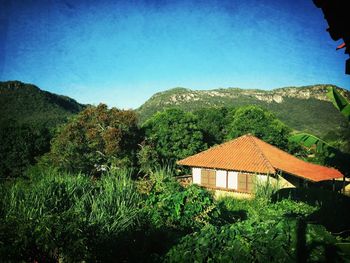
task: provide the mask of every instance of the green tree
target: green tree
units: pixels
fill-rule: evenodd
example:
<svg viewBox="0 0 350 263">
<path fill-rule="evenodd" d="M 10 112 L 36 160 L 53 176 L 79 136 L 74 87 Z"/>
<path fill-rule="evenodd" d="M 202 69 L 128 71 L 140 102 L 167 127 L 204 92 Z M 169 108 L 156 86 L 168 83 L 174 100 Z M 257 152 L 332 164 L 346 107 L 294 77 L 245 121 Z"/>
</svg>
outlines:
<svg viewBox="0 0 350 263">
<path fill-rule="evenodd" d="M 238 109 L 235 113 L 229 127 L 229 132 L 227 138 L 232 139 L 248 133 L 250 133 L 259 138 L 282 149 L 287 150 L 289 149 L 288 144 L 288 139 L 291 129 L 280 121 L 271 113 L 259 107 L 255 106 L 246 106 Z"/>
<path fill-rule="evenodd" d="M 140 135 L 137 123 L 137 118 L 135 112 L 130 110 L 120 110 L 116 108 L 108 109 L 106 105 L 101 104 L 96 107 L 91 106 L 87 108 L 72 119 L 64 126 L 61 129 L 57 136 L 53 139 L 52 144 L 51 151 L 45 158 L 49 163 L 64 170 L 72 172 L 83 172 L 89 174 L 93 173 L 95 174 L 104 169 L 106 165 L 110 165 L 118 167 L 131 166 L 135 165 L 137 146 L 140 140 Z"/>
<path fill-rule="evenodd" d="M 177 160 L 194 154 L 206 148 L 207 146 L 203 141 L 203 134 L 198 125 L 198 120 L 195 115 L 189 112 L 185 112 L 179 109 L 169 109 L 157 113 L 147 120 L 143 126 L 147 138 L 155 147 L 161 160 L 166 163 L 173 162 Z"/>
<path fill-rule="evenodd" d="M 213 146 L 213 145 L 222 143 L 227 135 L 230 118 L 234 113 L 234 109 L 223 107 L 216 108 L 203 108 L 198 110 L 194 112 L 198 119 L 198 124 L 199 128 L 203 131 L 204 140 L 209 146 Z"/>
</svg>

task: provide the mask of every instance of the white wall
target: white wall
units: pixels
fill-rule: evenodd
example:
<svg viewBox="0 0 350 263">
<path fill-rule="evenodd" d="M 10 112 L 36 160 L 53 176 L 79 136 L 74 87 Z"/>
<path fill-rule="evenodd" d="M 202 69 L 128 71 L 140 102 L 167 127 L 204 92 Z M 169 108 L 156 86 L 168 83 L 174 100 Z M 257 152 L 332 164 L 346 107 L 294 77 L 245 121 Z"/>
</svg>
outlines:
<svg viewBox="0 0 350 263">
<path fill-rule="evenodd" d="M 196 184 L 200 185 L 201 183 L 201 169 L 199 168 L 192 168 L 193 183 Z"/>
<path fill-rule="evenodd" d="M 236 189 L 237 191 L 238 187 L 238 172 L 229 171 L 228 174 L 228 188 L 231 189 Z"/>
<path fill-rule="evenodd" d="M 222 170 L 217 170 L 216 173 L 216 187 L 226 188 L 227 187 L 226 184 L 226 178 L 227 174 L 226 171 Z"/>
<path fill-rule="evenodd" d="M 266 183 L 268 178 L 268 176 L 266 175 L 255 174 L 257 175 L 255 176 L 256 180 L 260 182 L 261 183 Z M 270 178 L 271 180 L 271 177 Z"/>
</svg>

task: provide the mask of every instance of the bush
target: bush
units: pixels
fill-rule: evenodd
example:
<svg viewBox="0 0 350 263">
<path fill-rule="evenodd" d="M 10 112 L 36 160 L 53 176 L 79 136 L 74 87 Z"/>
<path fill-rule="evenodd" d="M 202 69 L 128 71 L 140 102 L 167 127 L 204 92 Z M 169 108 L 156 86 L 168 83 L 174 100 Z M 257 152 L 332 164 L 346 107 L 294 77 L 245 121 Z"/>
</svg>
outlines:
<svg viewBox="0 0 350 263">
<path fill-rule="evenodd" d="M 319 209 L 309 216 L 309 219 L 323 225 L 330 231 L 334 233 L 338 233 L 345 237 L 349 237 L 350 233 L 350 213 L 349 209 L 350 205 L 350 197 L 344 195 L 339 193 L 315 187 L 316 188 L 287 188 L 279 190 L 273 197 L 274 201 L 284 200 L 285 198 L 289 198 L 293 200 L 301 201 L 313 206 L 317 205 Z"/>
<path fill-rule="evenodd" d="M 262 206 L 262 202 L 266 202 L 265 200 L 251 201 L 226 198 L 221 201 L 221 205 L 226 204 L 224 207 L 234 209 L 230 211 L 241 211 L 244 206 L 247 210 L 248 217 L 236 223 L 220 226 L 208 225 L 198 231 L 188 235 L 181 239 L 179 243 L 169 250 L 164 258 L 166 262 L 295 262 L 300 260 L 301 250 L 308 259 L 315 262 L 326 261 L 331 259 L 337 262 L 341 262 L 340 255 L 335 246 L 336 239 L 320 225 L 305 224 L 305 231 L 300 231 L 301 220 L 316 209 L 307 205 L 287 200 L 274 204 Z"/>
<path fill-rule="evenodd" d="M 296 262 L 298 257 L 296 252 L 297 250 L 298 235 L 296 235 L 296 221 L 288 219 L 282 220 L 275 220 L 269 223 L 261 222 L 244 221 L 236 224 L 219 227 L 209 225 L 200 230 L 183 238 L 180 243 L 172 248 L 165 257 L 165 262 Z M 310 261 L 317 262 L 326 262 L 333 260 L 332 262 L 343 262 L 335 247 L 336 240 L 321 226 L 308 225 L 306 231 L 307 240 L 306 243 L 306 256 Z M 336 252 L 330 255 L 324 252 L 331 247 Z"/>
<path fill-rule="evenodd" d="M 166 227 L 183 230 L 197 229 L 217 219 L 219 215 L 212 194 L 196 185 L 191 185 L 186 188 L 182 187 L 170 173 L 163 169 L 155 172 L 151 177 L 153 184 L 152 188 L 146 200 L 146 212 L 152 225 L 153 225 L 157 228 Z"/>
</svg>

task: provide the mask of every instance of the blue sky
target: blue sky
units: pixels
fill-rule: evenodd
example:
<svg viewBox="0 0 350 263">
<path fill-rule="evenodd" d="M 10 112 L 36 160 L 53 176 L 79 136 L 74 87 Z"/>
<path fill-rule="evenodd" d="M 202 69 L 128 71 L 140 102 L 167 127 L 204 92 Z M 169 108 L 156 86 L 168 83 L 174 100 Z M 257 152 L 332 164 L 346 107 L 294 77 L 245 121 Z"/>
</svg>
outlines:
<svg viewBox="0 0 350 263">
<path fill-rule="evenodd" d="M 83 103 L 97 104 L 103 102 L 109 105 L 124 108 L 136 108 L 156 92 L 175 87 L 184 87 L 194 89 L 206 89 L 232 87 L 269 89 L 287 86 L 297 86 L 321 83 L 331 83 L 350 90 L 350 77 L 344 74 L 346 57 L 343 51 L 335 51 L 335 47 L 341 42 L 333 42 L 325 30 L 327 26 L 321 10 L 314 6 L 312 0 L 270 0 L 166 1 L 137 0 L 123 1 L 110 1 L 0 0 L 0 80 L 18 80 L 35 84 L 45 90 L 69 96 Z"/>
</svg>

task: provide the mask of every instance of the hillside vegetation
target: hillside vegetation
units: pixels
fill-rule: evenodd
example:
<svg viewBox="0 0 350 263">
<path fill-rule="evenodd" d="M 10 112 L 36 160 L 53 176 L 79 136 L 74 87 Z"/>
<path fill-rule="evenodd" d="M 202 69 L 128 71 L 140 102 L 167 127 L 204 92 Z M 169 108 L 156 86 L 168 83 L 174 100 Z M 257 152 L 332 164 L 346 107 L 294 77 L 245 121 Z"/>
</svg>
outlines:
<svg viewBox="0 0 350 263">
<path fill-rule="evenodd" d="M 183 109 L 187 111 L 193 111 L 207 107 L 238 107 L 248 105 L 256 105 L 266 109 L 272 112 L 282 121 L 294 130 L 308 132 L 323 137 L 332 132 L 337 130 L 346 123 L 346 119 L 333 105 L 327 94 L 330 87 L 335 87 L 342 94 L 349 99 L 350 92 L 332 85 L 312 85 L 314 86 L 294 87 L 288 87 L 268 91 L 262 90 L 254 90 L 234 88 L 207 90 L 193 90 L 182 88 L 176 88 L 155 94 L 138 109 L 140 116 L 141 122 L 147 119 L 156 112 L 164 109 L 173 107 Z"/>
<path fill-rule="evenodd" d="M 19 124 L 47 123 L 52 126 L 65 120 L 70 116 L 82 110 L 85 106 L 68 97 L 55 94 L 42 90 L 35 86 L 35 85 L 23 83 L 18 81 L 9 81 L 5 82 L 0 82 L 0 125 L 4 125 L 6 123 L 15 121 Z"/>
<path fill-rule="evenodd" d="M 16 177 L 22 175 L 23 171 L 30 165 L 36 163 L 36 158 L 49 151 L 50 147 L 50 140 L 52 139 L 55 129 L 60 125 L 66 122 L 68 118 L 81 111 L 85 106 L 68 97 L 58 95 L 42 90 L 35 86 L 17 81 L 9 81 L 0 83 L 0 177 Z"/>
</svg>

